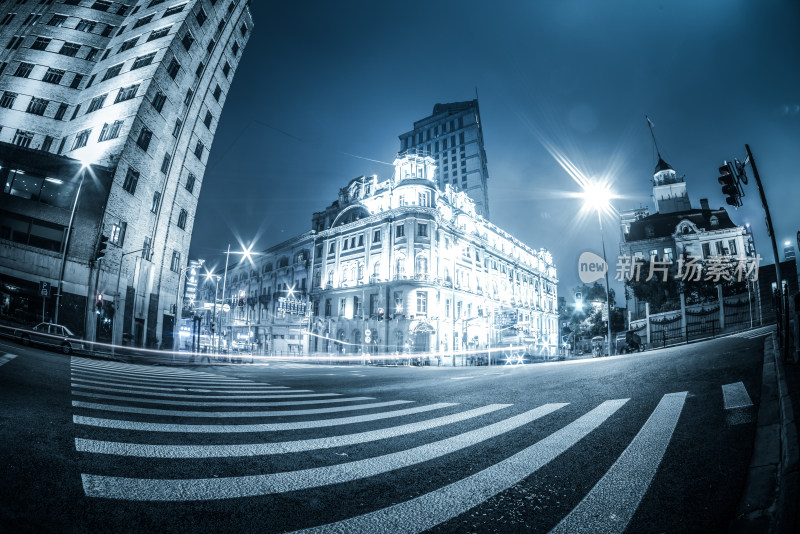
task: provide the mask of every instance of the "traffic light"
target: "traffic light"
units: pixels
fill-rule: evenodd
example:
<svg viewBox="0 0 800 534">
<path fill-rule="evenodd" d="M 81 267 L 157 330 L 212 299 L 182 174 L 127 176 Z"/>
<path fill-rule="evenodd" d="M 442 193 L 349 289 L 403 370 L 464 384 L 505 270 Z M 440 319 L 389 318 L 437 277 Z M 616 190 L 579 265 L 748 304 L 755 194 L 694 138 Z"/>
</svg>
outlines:
<svg viewBox="0 0 800 534">
<path fill-rule="evenodd" d="M 732 163 L 727 162 L 722 166 L 719 169 L 720 176 L 718 177 L 718 181 L 722 187 L 722 192 L 726 197 L 726 204 L 737 207 L 742 205 L 740 199 L 741 194 L 737 184 L 736 173 Z"/>
<path fill-rule="evenodd" d="M 384 319 L 384 309 L 379 307 L 377 315 L 377 320 L 379 321 L 383 321 Z"/>
<path fill-rule="evenodd" d="M 215 332 L 215 323 L 213 322 L 211 322 L 209 328 L 211 333 L 214 334 Z"/>
<path fill-rule="evenodd" d="M 104 258 L 108 244 L 107 245 L 109 238 L 105 235 L 101 235 L 97 246 L 97 250 L 95 256 L 95 260 L 101 260 Z"/>
<path fill-rule="evenodd" d="M 98 293 L 96 296 L 96 302 L 95 306 L 96 310 L 96 313 L 101 313 L 103 308 L 103 298 L 102 294 Z"/>
<path fill-rule="evenodd" d="M 245 303 L 245 291 L 241 290 L 243 291 L 239 291 L 238 298 L 237 306 L 240 307 L 244 307 Z"/>
</svg>

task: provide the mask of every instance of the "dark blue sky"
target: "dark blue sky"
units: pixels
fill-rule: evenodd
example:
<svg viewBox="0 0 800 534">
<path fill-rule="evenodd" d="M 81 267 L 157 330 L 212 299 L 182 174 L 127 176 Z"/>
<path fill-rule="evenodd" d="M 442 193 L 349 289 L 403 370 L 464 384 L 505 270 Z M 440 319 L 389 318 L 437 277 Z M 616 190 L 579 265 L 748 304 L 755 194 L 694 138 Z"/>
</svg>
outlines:
<svg viewBox="0 0 800 534">
<path fill-rule="evenodd" d="M 716 179 L 722 159 L 744 158 L 744 143 L 749 143 L 756 157 L 774 219 L 780 249 L 800 228 L 800 6 L 791 0 L 732 0 L 475 2 L 257 2 L 252 4 L 255 27 L 226 102 L 208 164 L 194 226 L 192 255 L 216 264 L 228 243 L 256 241 L 258 250 L 310 229 L 311 213 L 329 205 L 349 179 L 366 173 L 389 177 L 392 167 L 369 160 L 391 162 L 399 146 L 398 135 L 411 129 L 413 122 L 430 114 L 435 103 L 472 99 L 478 89 L 490 178 L 489 193 L 492 221 L 535 248 L 548 247 L 557 262 L 561 293 L 577 284 L 577 257 L 585 250 L 601 251 L 596 219 L 576 220 L 581 202 L 564 196 L 579 189 L 543 147 L 544 138 L 589 176 L 612 175 L 615 191 L 627 198 L 614 201 L 618 209 L 651 203 L 651 178 L 656 158 L 644 116 L 651 116 L 664 158 L 686 179 L 693 206 L 708 197 L 713 208 L 725 203 Z M 735 223 L 751 222 L 760 254 L 773 261 L 758 195 L 751 179 L 744 207 L 731 213 Z M 606 244 L 610 257 L 618 252 L 618 222 L 606 220 Z"/>
</svg>

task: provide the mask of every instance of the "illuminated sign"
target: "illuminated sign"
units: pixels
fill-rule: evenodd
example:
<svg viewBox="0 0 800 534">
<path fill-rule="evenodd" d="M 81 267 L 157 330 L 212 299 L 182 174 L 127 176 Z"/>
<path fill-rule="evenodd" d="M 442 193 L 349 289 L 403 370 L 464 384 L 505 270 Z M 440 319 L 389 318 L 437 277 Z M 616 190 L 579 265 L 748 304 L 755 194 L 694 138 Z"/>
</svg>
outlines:
<svg viewBox="0 0 800 534">
<path fill-rule="evenodd" d="M 278 300 L 277 312 L 292 315 L 306 315 L 307 311 L 307 303 L 296 299 L 284 297 L 280 297 Z"/>
</svg>

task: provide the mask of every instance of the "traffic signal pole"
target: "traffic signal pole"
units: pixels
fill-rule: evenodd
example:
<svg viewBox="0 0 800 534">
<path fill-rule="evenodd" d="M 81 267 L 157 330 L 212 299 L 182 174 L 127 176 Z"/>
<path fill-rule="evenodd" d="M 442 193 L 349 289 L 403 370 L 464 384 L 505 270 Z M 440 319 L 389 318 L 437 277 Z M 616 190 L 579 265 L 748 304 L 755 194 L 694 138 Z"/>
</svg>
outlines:
<svg viewBox="0 0 800 534">
<path fill-rule="evenodd" d="M 63 291 L 63 281 L 65 269 L 68 248 L 72 231 L 75 214 L 85 176 L 86 168 L 81 168 L 81 179 L 74 199 L 62 254 L 56 297 L 54 317 L 54 323 L 59 324 L 59 318 L 60 298 Z"/>
<path fill-rule="evenodd" d="M 766 197 L 754 157 L 748 144 L 745 144 L 747 155 L 747 160 L 750 164 L 756 181 L 765 215 L 767 230 L 770 237 L 773 251 L 776 273 L 776 280 L 778 296 L 778 323 L 781 327 L 780 339 L 782 344 L 783 357 L 786 359 L 788 352 L 788 347 L 785 339 L 787 328 L 782 311 L 784 306 L 782 281 L 780 269 L 780 263 L 778 249 L 774 233 L 773 225 Z"/>
</svg>

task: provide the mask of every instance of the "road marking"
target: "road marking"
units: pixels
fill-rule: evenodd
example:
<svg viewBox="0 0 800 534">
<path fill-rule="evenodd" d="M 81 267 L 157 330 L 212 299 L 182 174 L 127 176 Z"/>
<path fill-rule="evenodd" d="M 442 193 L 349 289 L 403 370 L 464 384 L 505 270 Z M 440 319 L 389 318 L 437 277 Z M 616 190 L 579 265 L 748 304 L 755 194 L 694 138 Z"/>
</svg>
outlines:
<svg viewBox="0 0 800 534">
<path fill-rule="evenodd" d="M 286 393 L 292 393 L 311 392 L 314 390 L 275 390 L 259 388 L 260 389 L 228 389 L 228 386 L 202 386 L 188 385 L 184 386 L 177 384 L 171 387 L 147 386 L 88 379 L 84 378 L 72 377 L 73 386 L 75 382 L 115 387 L 123 387 L 138 390 L 172 391 L 179 390 L 214 393 L 267 393 L 280 395 Z"/>
<path fill-rule="evenodd" d="M 628 399 L 608 400 L 563 428 L 512 456 L 468 477 L 411 500 L 370 513 L 298 532 L 317 533 L 340 532 L 374 532 L 415 533 L 422 532 L 464 513 L 501 492 L 520 482 L 567 450 L 614 414 Z"/>
<path fill-rule="evenodd" d="M 191 377 L 198 376 L 212 378 L 232 378 L 227 376 L 197 371 L 189 371 L 182 369 L 166 367 L 160 367 L 142 366 L 130 364 L 122 364 L 111 366 L 98 364 L 97 362 L 84 360 L 77 360 L 73 358 L 72 366 L 84 369 L 93 369 L 112 372 L 127 372 L 158 376 L 184 376 Z"/>
<path fill-rule="evenodd" d="M 627 527 L 651 483 L 667 449 L 685 403 L 687 392 L 665 394 L 655 409 L 638 433 L 625 450 L 601 479 L 576 507 L 552 530 L 551 534 L 583 532 L 623 533 Z"/>
<path fill-rule="evenodd" d="M 728 410 L 736 408 L 748 407 L 753 405 L 751 400 L 743 383 L 739 382 L 723 385 L 722 384 L 722 389 L 724 400 L 724 409 Z"/>
<path fill-rule="evenodd" d="M 275 401 L 255 402 L 239 402 L 235 401 L 221 402 L 189 401 L 183 401 L 159 399 L 149 399 L 136 397 L 109 395 L 72 390 L 72 395 L 108 400 L 114 400 L 130 402 L 165 405 L 188 406 L 221 407 L 263 407 L 284 406 L 307 405 L 324 404 L 370 400 L 374 400 L 374 397 L 340 397 L 312 400 Z"/>
<path fill-rule="evenodd" d="M 178 378 L 166 379 L 139 378 L 137 377 L 122 377 L 88 373 L 86 372 L 73 370 L 70 376 L 90 380 L 112 381 L 119 383 L 132 383 L 156 385 L 167 385 L 180 384 L 224 388 L 228 387 L 241 388 L 253 387 L 267 389 L 289 389 L 285 386 L 273 386 L 255 382 L 230 382 L 204 381 L 193 379 L 182 379 Z"/>
<path fill-rule="evenodd" d="M 480 416 L 511 406 L 510 404 L 495 404 L 429 420 L 372 431 L 324 438 L 279 442 L 233 445 L 157 445 L 100 441 L 79 438 L 75 440 L 76 450 L 80 452 L 154 458 L 208 458 L 254 456 L 292 453 L 353 445 L 381 440 L 428 430 Z"/>
<path fill-rule="evenodd" d="M 458 380 L 471 379 L 475 377 L 473 376 L 461 376 L 459 377 L 450 377 L 451 380 Z"/>
<path fill-rule="evenodd" d="M 209 377 L 205 376 L 187 375 L 163 375 L 145 374 L 137 372 L 100 370 L 91 368 L 85 368 L 72 365 L 72 372 L 77 372 L 83 374 L 99 375 L 104 377 L 115 378 L 150 380 L 188 380 L 200 382 L 239 383 L 245 383 L 262 384 L 264 383 L 249 380 Z"/>
<path fill-rule="evenodd" d="M 193 411 L 157 409 L 92 403 L 77 401 L 72 401 L 72 406 L 78 408 L 145 415 L 211 418 L 237 418 L 260 417 L 302 416 L 351 411 L 364 410 L 412 403 L 414 401 L 397 400 L 345 406 L 297 410 L 246 411 Z"/>
<path fill-rule="evenodd" d="M 234 433 L 257 432 L 269 432 L 310 429 L 360 423 L 416 414 L 457 405 L 456 403 L 437 403 L 428 405 L 386 412 L 341 418 L 285 423 L 232 425 L 197 425 L 150 423 L 96 418 L 73 415 L 73 423 L 82 425 L 127 430 L 181 433 Z"/>
<path fill-rule="evenodd" d="M 157 388 L 167 390 L 167 392 L 154 391 L 142 391 L 123 388 L 115 388 L 82 384 L 78 384 L 73 382 L 71 387 L 75 388 L 118 393 L 134 394 L 144 396 L 198 399 L 287 399 L 317 397 L 337 397 L 341 394 L 331 393 L 322 393 L 282 394 L 285 392 L 263 392 L 268 394 L 252 394 L 244 395 L 238 394 L 216 395 L 211 395 L 205 394 L 206 390 L 191 388 Z M 173 391 L 192 392 L 192 394 L 175 393 Z M 225 392 L 215 391 L 212 393 L 223 393 Z"/>
<path fill-rule="evenodd" d="M 7 363 L 17 357 L 16 355 L 8 353 L 7 353 L 0 357 L 0 366 L 1 366 Z"/>
<path fill-rule="evenodd" d="M 81 474 L 86 496 L 141 501 L 181 501 L 212 500 L 267 495 L 332 485 L 361 479 L 415 465 L 453 453 L 498 436 L 534 421 L 566 405 L 564 404 L 548 404 L 487 426 L 435 442 L 390 454 L 336 465 L 287 472 L 239 477 L 229 477 L 205 479 L 140 479 L 87 474 Z"/>
</svg>

